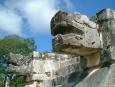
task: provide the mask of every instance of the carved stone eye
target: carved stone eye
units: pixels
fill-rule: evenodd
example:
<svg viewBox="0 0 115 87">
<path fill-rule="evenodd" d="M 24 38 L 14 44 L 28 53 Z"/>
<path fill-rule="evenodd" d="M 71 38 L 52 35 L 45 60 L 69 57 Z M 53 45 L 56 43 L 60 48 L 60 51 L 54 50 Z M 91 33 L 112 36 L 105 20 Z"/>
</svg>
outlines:
<svg viewBox="0 0 115 87">
<path fill-rule="evenodd" d="M 84 38 L 76 36 L 75 39 L 80 40 L 82 40 Z"/>
<path fill-rule="evenodd" d="M 92 45 L 96 43 L 94 42 L 96 41 L 92 42 Z"/>
</svg>

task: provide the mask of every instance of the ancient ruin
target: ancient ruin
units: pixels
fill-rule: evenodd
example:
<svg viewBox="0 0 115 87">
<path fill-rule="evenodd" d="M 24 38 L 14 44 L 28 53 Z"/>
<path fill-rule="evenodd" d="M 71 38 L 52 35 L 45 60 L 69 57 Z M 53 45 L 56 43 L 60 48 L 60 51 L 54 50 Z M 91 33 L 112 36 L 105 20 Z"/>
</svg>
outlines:
<svg viewBox="0 0 115 87">
<path fill-rule="evenodd" d="M 62 11 L 57 12 L 51 21 L 51 33 L 54 37 L 52 41 L 53 51 L 52 53 L 48 53 L 46 52 L 42 53 L 38 52 L 34 52 L 31 54 L 27 56 L 22 56 L 24 55 L 10 53 L 9 58 L 9 67 L 8 69 L 9 73 L 15 73 L 18 75 L 22 75 L 27 77 L 25 87 L 115 87 L 115 56 L 115 11 L 108 8 L 100 11 L 90 18 L 78 12 L 74 13 L 69 13 Z"/>
</svg>

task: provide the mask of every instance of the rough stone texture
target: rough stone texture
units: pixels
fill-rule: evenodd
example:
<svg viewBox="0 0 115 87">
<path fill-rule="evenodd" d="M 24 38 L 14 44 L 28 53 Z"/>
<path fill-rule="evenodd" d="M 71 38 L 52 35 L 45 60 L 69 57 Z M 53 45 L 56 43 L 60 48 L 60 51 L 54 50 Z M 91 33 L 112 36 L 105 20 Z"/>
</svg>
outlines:
<svg viewBox="0 0 115 87">
<path fill-rule="evenodd" d="M 52 35 L 54 36 L 53 43 L 53 48 L 55 52 L 66 53 L 72 54 L 76 54 L 82 56 L 87 59 L 87 67 L 90 67 L 89 70 L 92 70 L 93 68 L 104 67 L 108 66 L 113 63 L 115 63 L 115 49 L 114 45 L 115 39 L 114 41 L 115 35 L 114 36 L 115 26 L 115 11 L 114 11 L 110 9 L 103 9 L 103 10 L 99 12 L 94 16 L 93 16 L 91 20 L 87 19 L 89 18 L 79 13 L 73 13 L 59 12 L 52 18 L 51 27 Z M 105 76 L 107 74 L 109 67 L 108 69 L 104 68 L 100 68 L 99 71 L 96 72 L 96 74 L 90 76 L 90 72 L 86 78 L 89 76 L 89 79 L 85 80 L 85 79 L 79 83 L 77 84 L 81 84 L 76 86 L 77 87 L 114 87 L 115 85 L 107 85 L 107 82 L 109 78 L 105 78 L 107 77 Z M 89 25 L 95 25 L 95 28 Z M 104 80 L 106 84 L 104 86 L 103 84 Z M 114 81 L 115 79 L 113 79 L 110 81 Z M 93 20 L 94 22 L 90 21 Z M 114 65 L 113 68 L 115 68 Z M 102 75 L 103 73 L 104 75 Z"/>
<path fill-rule="evenodd" d="M 115 34 L 114 36 L 115 26 L 115 11 L 114 11 L 110 9 L 103 9 L 103 10 L 99 12 L 94 16 L 92 18 L 93 21 L 92 21 L 86 16 L 79 13 L 69 13 L 61 11 L 58 12 L 52 19 L 51 23 L 51 27 L 52 35 L 54 36 L 53 43 L 53 50 L 56 52 L 63 53 L 76 54 L 82 56 L 87 59 L 88 63 L 87 67 L 90 67 L 98 65 L 101 63 L 110 62 L 115 60 L 114 55 L 115 57 L 115 54 L 114 49 L 115 49 L 114 44 L 115 40 L 114 39 Z M 97 55 L 94 55 L 95 54 Z M 95 58 L 92 58 L 93 57 Z"/>
<path fill-rule="evenodd" d="M 16 65 L 18 66 L 27 64 L 28 60 L 29 61 L 31 57 L 31 55 L 27 56 L 22 56 L 24 55 L 10 53 L 9 56 L 9 60 L 7 61 L 11 64 Z"/>
<path fill-rule="evenodd" d="M 115 11 L 108 8 L 106 9 L 104 9 L 96 14 L 96 15 L 91 18 L 91 20 L 92 20 L 98 23 L 99 25 L 99 32 L 101 37 L 102 35 L 101 39 L 102 37 L 101 41 L 102 39 L 102 48 L 103 50 L 101 52 L 101 60 L 102 64 L 104 62 L 110 61 L 110 62 L 115 60 L 115 33 L 114 35 L 115 31 Z"/>
<path fill-rule="evenodd" d="M 11 64 L 9 64 L 8 71 L 10 73 L 17 73 L 19 75 L 24 75 L 25 76 L 29 74 L 30 73 L 30 69 L 25 65 L 20 66 L 16 66 Z"/>
<path fill-rule="evenodd" d="M 115 64 L 113 64 L 109 67 L 105 67 L 100 69 L 95 70 L 95 72 L 91 71 L 93 72 L 89 73 L 89 75 L 85 77 L 82 81 L 75 86 L 76 87 L 115 87 Z"/>
<path fill-rule="evenodd" d="M 86 60 L 81 59 L 80 56 L 70 55 L 65 54 L 49 53 L 45 53 L 33 52 L 33 54 L 31 58 L 29 58 L 29 61 L 25 64 L 19 65 L 19 62 L 14 61 L 12 62 L 14 63 L 10 62 L 8 70 L 9 70 L 9 73 L 13 72 L 19 75 L 22 75 L 27 76 L 27 85 L 24 87 L 37 87 L 37 85 L 43 85 L 39 87 L 55 87 L 59 85 L 61 85 L 65 87 L 70 87 L 74 85 L 75 85 L 76 82 L 81 80 L 80 78 L 78 79 L 78 76 L 83 75 L 83 68 L 87 67 L 86 66 Z M 12 54 L 11 56 L 10 54 L 10 59 L 12 59 L 12 61 L 15 57 L 17 58 L 21 56 L 23 59 L 23 57 L 21 54 L 20 56 L 17 54 Z M 18 61 L 20 61 L 19 59 Z M 77 78 L 78 80 L 76 80 Z M 35 82 L 36 81 L 38 82 Z M 39 82 L 40 81 L 42 82 Z"/>
<path fill-rule="evenodd" d="M 53 49 L 55 52 L 62 53 L 66 53 L 78 55 L 82 56 L 87 59 L 87 67 L 90 67 L 98 65 L 100 62 L 100 52 L 102 48 L 102 41 L 100 35 L 98 31 L 99 25 L 96 23 L 92 21 L 86 16 L 82 14 L 78 13 L 69 13 L 61 11 L 59 11 L 52 19 L 51 24 L 51 28 L 52 34 L 54 37 L 53 42 L 52 40 L 53 45 Z M 93 59 L 91 58 L 94 57 Z"/>
<path fill-rule="evenodd" d="M 57 12 L 55 16 L 52 18 L 51 23 L 51 32 L 54 37 L 52 41 L 53 49 L 54 53 L 47 53 L 33 52 L 33 55 L 30 55 L 26 57 L 22 55 L 18 54 L 10 54 L 9 59 L 9 72 L 14 72 L 17 74 L 27 76 L 27 79 L 25 87 L 115 87 L 115 34 L 115 11 L 110 9 L 103 9 L 103 10 L 99 12 L 95 15 L 89 19 L 88 17 L 78 12 L 76 13 L 69 13 L 62 11 Z"/>
<path fill-rule="evenodd" d="M 108 53 L 108 58 L 104 59 L 107 61 L 110 60 L 115 60 L 115 33 L 114 35 L 115 31 L 115 11 L 114 11 L 110 9 L 105 9 L 103 10 L 98 13 L 97 12 L 97 16 L 98 22 L 100 27 L 99 30 L 102 35 L 103 45 L 103 53 L 104 51 L 107 55 Z"/>
<path fill-rule="evenodd" d="M 55 16 L 52 18 L 51 23 L 51 32 L 53 36 L 54 34 L 54 36 L 60 33 L 64 33 L 65 35 L 65 32 L 68 33 L 72 32 L 70 33 L 76 33 L 83 34 L 84 28 L 91 29 L 96 29 L 99 27 L 94 22 L 89 20 L 89 19 L 86 15 L 82 15 L 82 14 L 78 12 L 76 13 L 69 13 L 62 11 L 58 11 L 60 12 L 57 12 Z M 64 31 L 67 30 L 69 31 Z"/>
<path fill-rule="evenodd" d="M 68 51 L 66 49 L 71 47 L 72 46 L 76 48 L 77 49 L 81 47 L 83 47 L 85 50 L 85 52 L 87 48 L 96 49 L 96 52 L 98 48 L 101 48 L 101 42 L 99 34 L 97 28 L 98 30 L 98 24 L 97 24 L 94 22 L 89 20 L 88 17 L 79 13 L 73 13 L 75 14 L 70 13 L 62 12 L 64 11 L 59 11 L 52 19 L 51 23 L 51 27 L 52 35 L 54 35 L 55 36 L 53 41 L 53 45 L 54 51 L 59 51 L 57 52 L 63 51 L 65 52 L 66 51 L 71 53 L 75 53 L 73 52 L 70 52 L 70 50 Z M 83 54 L 85 55 L 89 54 L 87 53 Z M 62 50 L 60 49 L 63 48 Z M 93 54 L 92 50 L 91 51 Z M 74 52 L 76 53 L 78 52 Z M 82 53 L 81 51 L 80 53 Z"/>
</svg>

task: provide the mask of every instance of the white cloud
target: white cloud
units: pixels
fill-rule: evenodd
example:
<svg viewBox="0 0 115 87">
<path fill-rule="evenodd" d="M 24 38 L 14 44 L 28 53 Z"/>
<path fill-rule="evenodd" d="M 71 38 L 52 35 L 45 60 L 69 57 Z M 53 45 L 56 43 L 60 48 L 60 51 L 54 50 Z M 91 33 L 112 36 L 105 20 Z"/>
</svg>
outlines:
<svg viewBox="0 0 115 87">
<path fill-rule="evenodd" d="M 3 32 L 4 32 L 8 34 L 16 34 L 21 35 L 21 25 L 22 21 L 21 18 L 12 11 L 4 8 L 2 6 L 0 9 L 0 31 Z"/>
<path fill-rule="evenodd" d="M 3 30 L 10 33 L 21 33 L 21 26 L 23 18 L 27 19 L 28 26 L 30 30 L 30 31 L 40 33 L 46 33 L 50 32 L 50 23 L 51 19 L 58 9 L 60 9 L 60 5 L 57 4 L 60 3 L 62 5 L 62 0 L 6 0 L 5 4 L 5 8 L 7 9 L 3 9 L 1 10 L 0 8 L 0 16 L 4 16 L 2 17 L 4 18 L 0 19 L 0 27 L 4 27 L 1 29 Z M 72 5 L 71 1 L 69 0 L 63 0 L 63 1 L 65 4 L 63 7 L 67 8 L 65 9 L 70 9 L 70 10 L 74 8 Z M 13 13 L 16 12 L 17 14 Z M 10 11 L 7 11 L 8 10 Z M 2 21 L 4 22 L 1 22 Z"/>
<path fill-rule="evenodd" d="M 32 31 L 41 33 L 45 33 L 51 31 L 49 30 L 50 28 L 50 23 L 51 19 L 56 12 L 56 10 L 54 6 L 54 3 L 52 3 L 47 0 L 35 0 L 31 1 L 25 4 L 27 5 L 24 5 L 24 10 L 26 18 L 27 17 L 29 25 L 30 24 Z M 52 1 L 54 0 L 49 0 Z"/>
<path fill-rule="evenodd" d="M 65 10 L 71 12 L 75 11 L 76 10 L 73 2 L 74 1 L 76 0 L 58 0 L 56 1 L 57 5 L 57 8 L 60 9 Z"/>
<path fill-rule="evenodd" d="M 51 19 L 56 12 L 57 11 L 55 7 L 55 4 L 56 0 L 18 0 L 20 1 L 13 0 L 9 0 L 6 2 L 6 6 L 11 9 L 15 10 L 15 9 L 19 11 L 20 11 L 24 18 L 26 18 L 28 23 L 28 27 L 29 25 L 32 32 L 44 33 L 48 33 L 50 30 L 50 23 Z"/>
<path fill-rule="evenodd" d="M 63 7 L 67 7 L 65 8 L 69 11 L 75 11 L 75 8 L 72 2 L 72 0 L 64 0 L 65 4 L 67 5 Z"/>
</svg>

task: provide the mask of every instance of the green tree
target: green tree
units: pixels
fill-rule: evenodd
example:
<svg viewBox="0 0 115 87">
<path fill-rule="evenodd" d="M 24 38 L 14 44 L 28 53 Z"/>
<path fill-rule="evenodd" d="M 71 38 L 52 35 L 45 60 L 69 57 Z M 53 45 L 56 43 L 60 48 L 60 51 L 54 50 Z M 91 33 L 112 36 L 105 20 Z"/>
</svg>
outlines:
<svg viewBox="0 0 115 87">
<path fill-rule="evenodd" d="M 34 42 L 33 38 L 28 38 L 26 39 L 22 37 L 20 37 L 16 35 L 9 35 L 7 36 L 3 37 L 5 38 L 0 39 L 0 87 L 3 87 L 4 83 L 5 84 L 7 72 L 7 69 L 6 69 L 8 65 L 7 61 L 8 59 L 8 55 L 10 52 L 15 53 L 19 53 L 23 55 L 27 55 L 33 51 L 36 50 L 35 40 Z M 22 87 L 21 84 L 21 83 L 25 78 L 18 76 L 13 76 L 13 78 L 11 77 L 10 81 L 12 86 L 10 87 Z"/>
<path fill-rule="evenodd" d="M 18 53 L 25 55 L 27 55 L 34 50 L 36 50 L 35 41 L 31 38 L 29 38 L 25 39 L 16 35 L 7 35 L 9 36 L 5 36 L 4 38 L 0 40 L 0 55 L 3 55 L 1 56 L 8 54 L 9 52 Z"/>
</svg>

